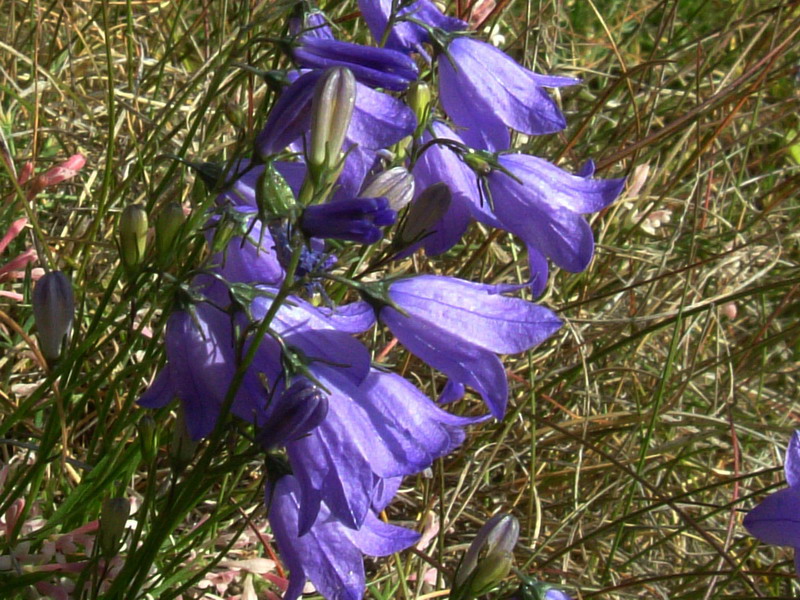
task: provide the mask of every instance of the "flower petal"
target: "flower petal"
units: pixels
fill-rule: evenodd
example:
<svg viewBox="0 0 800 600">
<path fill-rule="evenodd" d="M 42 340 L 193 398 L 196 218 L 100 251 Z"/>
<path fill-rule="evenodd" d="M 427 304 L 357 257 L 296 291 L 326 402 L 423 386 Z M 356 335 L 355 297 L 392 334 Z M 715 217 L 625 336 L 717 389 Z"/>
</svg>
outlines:
<svg viewBox="0 0 800 600">
<path fill-rule="evenodd" d="M 800 488 L 789 487 L 772 494 L 765 499 L 745 516 L 743 523 L 749 532 L 763 542 L 774 545 L 800 547 Z"/>
</svg>

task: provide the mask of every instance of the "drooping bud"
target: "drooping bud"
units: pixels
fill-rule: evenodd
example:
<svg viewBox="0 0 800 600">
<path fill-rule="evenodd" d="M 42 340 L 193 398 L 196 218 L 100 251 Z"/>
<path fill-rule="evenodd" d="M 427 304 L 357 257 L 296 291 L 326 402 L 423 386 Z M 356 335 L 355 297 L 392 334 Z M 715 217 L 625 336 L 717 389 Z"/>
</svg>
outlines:
<svg viewBox="0 0 800 600">
<path fill-rule="evenodd" d="M 431 91 L 429 86 L 425 81 L 418 80 L 411 85 L 407 92 L 406 99 L 408 104 L 412 109 L 417 117 L 417 121 L 420 127 L 424 127 L 431 113 Z"/>
<path fill-rule="evenodd" d="M 513 515 L 499 514 L 488 520 L 478 532 L 456 571 L 451 597 L 454 600 L 470 600 L 486 593 L 498 584 L 510 571 L 513 561 L 512 551 L 519 537 L 519 523 Z"/>
<path fill-rule="evenodd" d="M 271 449 L 297 439 L 308 433 L 318 426 L 327 417 L 328 407 L 328 400 L 326 395 L 315 385 L 305 378 L 301 378 L 282 393 L 272 417 L 264 427 L 257 433 L 257 441 L 266 449 Z"/>
<path fill-rule="evenodd" d="M 152 463 L 156 456 L 158 448 L 158 430 L 154 419 L 148 414 L 144 414 L 137 424 L 138 433 L 141 446 L 142 455 L 147 463 Z"/>
<path fill-rule="evenodd" d="M 157 218 L 155 226 L 156 250 L 159 261 L 163 264 L 168 264 L 171 260 L 175 242 L 186 219 L 182 206 L 178 202 L 174 201 L 164 206 Z"/>
<path fill-rule="evenodd" d="M 119 233 L 120 253 L 123 265 L 129 272 L 135 272 L 144 260 L 146 250 L 148 219 L 145 209 L 139 204 L 131 204 L 124 209 L 121 215 L 119 223 Z"/>
<path fill-rule="evenodd" d="M 359 196 L 370 198 L 383 197 L 388 200 L 390 208 L 397 212 L 410 203 L 413 197 L 415 186 L 414 177 L 403 167 L 395 167 L 377 174 L 361 192 Z"/>
<path fill-rule="evenodd" d="M 40 348 L 45 358 L 49 361 L 55 361 L 60 355 L 63 344 L 71 329 L 74 315 L 74 294 L 69 280 L 61 271 L 51 271 L 38 280 L 34 289 L 32 301 L 35 321 L 37 326 Z"/>
<path fill-rule="evenodd" d="M 323 171 L 333 171 L 339 167 L 343 156 L 342 148 L 354 109 L 356 96 L 356 83 L 353 74 L 349 69 L 341 67 L 327 69 L 317 82 L 312 103 L 312 115 L 311 134 L 307 160 L 308 167 L 318 182 Z"/>
<path fill-rule="evenodd" d="M 184 410 L 182 406 L 178 410 L 178 415 L 174 426 L 172 439 L 169 450 L 170 464 L 173 471 L 176 475 L 180 475 L 191 462 L 194 457 L 198 442 L 191 439 L 185 420 Z"/>
<path fill-rule="evenodd" d="M 130 513 L 130 503 L 126 498 L 117 497 L 105 500 L 102 505 L 100 519 L 98 538 L 102 555 L 108 560 L 116 556 L 123 536 L 126 523 Z"/>
<path fill-rule="evenodd" d="M 448 210 L 451 200 L 451 193 L 449 187 L 444 183 L 440 182 L 425 189 L 410 207 L 402 228 L 397 239 L 400 246 L 405 247 L 425 237 Z"/>
<path fill-rule="evenodd" d="M 393 224 L 397 214 L 390 208 L 387 198 L 356 198 L 348 200 L 339 200 L 323 204 L 310 206 L 305 209 L 300 220 L 300 227 L 307 237 L 340 239 L 369 244 L 377 242 L 383 235 L 380 227 Z"/>
</svg>

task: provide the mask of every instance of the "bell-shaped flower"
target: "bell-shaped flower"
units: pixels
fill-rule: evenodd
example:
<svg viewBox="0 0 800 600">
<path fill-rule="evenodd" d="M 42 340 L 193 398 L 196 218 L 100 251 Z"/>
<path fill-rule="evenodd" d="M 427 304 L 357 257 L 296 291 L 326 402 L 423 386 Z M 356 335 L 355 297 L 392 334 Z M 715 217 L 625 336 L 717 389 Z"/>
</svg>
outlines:
<svg viewBox="0 0 800 600">
<path fill-rule="evenodd" d="M 284 600 L 295 600 L 301 596 L 306 580 L 310 580 L 324 597 L 345 600 L 361 600 L 365 590 L 365 576 L 362 555 L 386 556 L 406 549 L 417 541 L 419 534 L 413 531 L 384 523 L 370 510 L 359 528 L 348 528 L 336 519 L 324 503 L 320 507 L 319 515 L 309 530 L 303 533 L 299 530 L 300 486 L 294 476 L 286 475 L 273 484 L 267 486 L 265 497 L 270 523 L 279 552 L 290 572 L 289 585 L 284 595 Z"/>
<path fill-rule="evenodd" d="M 798 516 L 800 512 L 800 431 L 794 431 L 785 456 L 784 470 L 786 479 L 789 486 L 768 496 L 745 516 L 743 523 L 748 532 L 764 543 L 795 548 L 795 568 L 800 574 L 800 520 Z"/>
<path fill-rule="evenodd" d="M 141 406 L 148 408 L 160 408 L 178 397 L 184 406 L 186 427 L 192 439 L 197 440 L 210 434 L 215 426 L 236 370 L 236 343 L 234 330 L 229 315 L 207 303 L 198 303 L 190 310 L 180 310 L 170 314 L 165 333 L 167 362 L 151 385 L 138 401 Z M 230 412 L 247 421 L 258 423 L 267 422 L 263 412 L 266 406 L 267 393 L 254 371 L 247 374 L 233 402 Z M 278 363 L 269 374 L 275 377 L 275 370 L 281 368 Z M 265 339 L 261 345 L 274 344 L 272 340 Z M 267 369 L 261 364 L 262 372 Z"/>
<path fill-rule="evenodd" d="M 380 240 L 383 234 L 381 227 L 393 224 L 397 214 L 390 208 L 387 198 L 356 198 L 348 200 L 340 200 L 307 207 L 303 212 L 299 226 L 308 237 L 342 239 L 370 245 Z"/>
<path fill-rule="evenodd" d="M 494 417 L 501 419 L 506 409 L 508 390 L 505 370 L 497 354 L 519 353 L 529 349 L 545 340 L 561 326 L 561 320 L 549 309 L 524 300 L 500 295 L 497 287 L 443 276 L 424 275 L 395 281 L 389 285 L 388 297 L 397 308 L 387 305 L 380 310 L 379 317 L 406 348 L 429 365 L 441 371 L 457 384 L 469 386 L 480 394 Z"/>
<path fill-rule="evenodd" d="M 453 39 L 437 59 L 440 97 L 444 110 L 453 122 L 461 128 L 460 135 L 471 147 L 493 151 L 507 150 L 510 143 L 508 127 L 529 135 L 538 135 L 556 132 L 566 128 L 566 120 L 555 102 L 542 88 L 575 85 L 579 80 L 566 77 L 555 77 L 536 74 L 520 65 L 506 54 L 490 44 L 472 38 L 460 36 Z"/>
<path fill-rule="evenodd" d="M 444 15 L 431 0 L 418 0 L 398 10 L 399 3 L 392 0 L 359 0 L 358 4 L 363 17 L 375 40 L 382 45 L 385 39 L 385 47 L 406 52 L 419 52 L 425 56 L 424 44 L 430 42 L 430 36 L 427 29 L 417 23 L 423 23 L 427 26 L 449 32 L 466 30 L 469 26 L 465 21 Z M 390 24 L 393 9 L 397 10 L 394 21 Z"/>
<path fill-rule="evenodd" d="M 418 76 L 418 70 L 413 60 L 403 53 L 386 48 L 378 48 L 314 36 L 302 35 L 299 40 L 299 44 L 293 49 L 293 57 L 302 68 L 324 69 L 337 66 L 346 67 L 351 70 L 356 79 L 367 86 L 395 91 L 404 91 Z"/>
<path fill-rule="evenodd" d="M 301 502 L 300 532 L 306 531 L 314 521 L 321 501 L 325 502 L 338 520 L 350 527 L 357 528 L 361 526 L 375 500 L 375 481 L 418 473 L 431 465 L 433 460 L 450 452 L 463 440 L 462 427 L 477 420 L 452 415 L 439 408 L 413 385 L 398 375 L 372 370 L 360 385 L 344 376 L 341 370 L 320 361 L 311 367 L 312 374 L 328 392 L 329 411 L 325 421 L 307 436 L 287 445 L 288 456 L 301 488 Z"/>
<path fill-rule="evenodd" d="M 602 210 L 618 197 L 624 186 L 624 179 L 594 179 L 570 174 L 542 159 L 524 154 L 507 154 L 498 156 L 499 165 L 506 171 L 495 169 L 486 177 L 491 196 L 493 213 L 500 227 L 518 236 L 531 248 L 552 260 L 556 265 L 570 272 L 580 272 L 588 266 L 594 251 L 594 239 L 592 231 L 583 215 Z M 538 269 L 544 268 L 546 273 L 546 265 L 539 264 Z"/>
</svg>

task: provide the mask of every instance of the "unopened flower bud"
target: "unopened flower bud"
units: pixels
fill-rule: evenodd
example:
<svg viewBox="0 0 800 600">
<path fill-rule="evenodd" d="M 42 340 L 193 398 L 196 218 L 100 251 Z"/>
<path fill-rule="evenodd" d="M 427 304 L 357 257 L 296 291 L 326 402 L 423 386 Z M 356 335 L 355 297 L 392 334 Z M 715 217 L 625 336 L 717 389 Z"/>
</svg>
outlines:
<svg viewBox="0 0 800 600">
<path fill-rule="evenodd" d="M 266 161 L 263 173 L 258 179 L 256 189 L 256 202 L 261 218 L 270 217 L 278 217 L 283 218 L 289 216 L 297 206 L 294 193 L 285 178 L 277 169 L 273 161 Z"/>
<path fill-rule="evenodd" d="M 199 443 L 191 439 L 188 429 L 186 425 L 183 407 L 180 407 L 173 431 L 169 452 L 171 468 L 178 475 L 183 472 L 193 459 Z"/>
<path fill-rule="evenodd" d="M 499 514 L 488 520 L 478 532 L 456 571 L 451 598 L 455 600 L 468 600 L 485 594 L 501 581 L 510 571 L 513 560 L 512 552 L 519 535 L 519 523 L 513 515 Z"/>
<path fill-rule="evenodd" d="M 158 430 L 154 419 L 148 414 L 144 414 L 137 424 L 138 433 L 141 446 L 142 455 L 147 463 L 152 463 L 156 456 L 158 448 Z"/>
<path fill-rule="evenodd" d="M 126 523 L 130 513 L 130 502 L 124 498 L 119 497 L 106 499 L 103 503 L 101 510 L 98 538 L 102 555 L 108 560 L 116 556 L 123 536 Z"/>
<path fill-rule="evenodd" d="M 367 244 L 371 244 L 380 240 L 383 234 L 380 228 L 395 223 L 396 213 L 390 209 L 388 201 L 384 198 L 354 198 L 356 199 L 340 200 L 306 207 L 300 220 L 300 228 L 307 237 L 342 239 Z"/>
<path fill-rule="evenodd" d="M 445 183 L 440 182 L 425 189 L 410 207 L 398 238 L 399 244 L 404 247 L 425 237 L 448 210 L 451 200 L 451 191 Z"/>
<path fill-rule="evenodd" d="M 352 72 L 347 68 L 335 67 L 327 70 L 317 82 L 312 103 L 312 114 L 311 135 L 307 159 L 310 171 L 318 178 L 323 171 L 332 171 L 339 167 L 342 156 L 342 148 L 355 105 L 356 93 L 356 82 Z"/>
<path fill-rule="evenodd" d="M 135 271 L 144 260 L 147 239 L 148 219 L 145 209 L 140 204 L 133 204 L 126 207 L 121 214 L 119 225 L 119 237 L 121 258 L 124 266 L 128 271 Z"/>
<path fill-rule="evenodd" d="M 415 187 L 414 178 L 404 167 L 395 167 L 380 173 L 372 179 L 370 183 L 364 188 L 360 194 L 363 197 L 383 197 L 387 199 L 389 203 L 389 207 L 396 212 L 409 204 L 413 197 Z"/>
<path fill-rule="evenodd" d="M 476 598 L 489 592 L 507 576 L 511 569 L 513 562 L 513 554 L 509 552 L 496 552 L 487 556 L 479 561 L 477 566 L 469 578 L 465 581 L 463 598 Z"/>
<path fill-rule="evenodd" d="M 305 378 L 298 380 L 282 393 L 280 399 L 274 401 L 278 403 L 267 423 L 258 433 L 257 439 L 265 449 L 270 449 L 300 438 L 316 428 L 327 416 L 328 408 L 328 399 L 321 389 Z"/>
<path fill-rule="evenodd" d="M 180 203 L 173 201 L 165 205 L 157 217 L 155 227 L 156 249 L 157 255 L 161 261 L 167 261 L 172 252 L 175 241 L 186 219 L 183 209 Z"/>
<path fill-rule="evenodd" d="M 422 126 L 426 123 L 430 115 L 431 105 L 431 91 L 429 85 L 423 81 L 419 80 L 411 84 L 407 92 L 406 99 L 408 104 L 415 114 L 417 118 L 417 122 Z"/>
<path fill-rule="evenodd" d="M 55 361 L 60 355 L 63 344 L 71 329 L 74 315 L 74 300 L 73 291 L 69 280 L 61 271 L 51 271 L 38 280 L 34 289 L 32 301 L 35 321 L 37 326 L 40 348 L 45 358 L 49 361 Z"/>
</svg>

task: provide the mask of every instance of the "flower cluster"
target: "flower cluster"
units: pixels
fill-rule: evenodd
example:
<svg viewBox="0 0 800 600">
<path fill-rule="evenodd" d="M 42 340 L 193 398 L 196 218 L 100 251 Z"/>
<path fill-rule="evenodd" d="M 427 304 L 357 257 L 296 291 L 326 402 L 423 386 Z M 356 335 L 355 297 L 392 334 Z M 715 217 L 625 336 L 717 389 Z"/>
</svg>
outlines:
<svg viewBox="0 0 800 600">
<path fill-rule="evenodd" d="M 466 425 L 505 413 L 508 396 L 506 373 L 499 355 L 525 352 L 557 332 L 562 322 L 550 309 L 512 295 L 520 286 L 483 284 L 440 275 L 397 276 L 397 269 L 382 269 L 422 247 L 430 256 L 446 252 L 461 239 L 472 220 L 518 235 L 528 248 L 532 275 L 529 290 L 537 296 L 547 283 L 548 261 L 573 272 L 585 269 L 593 256 L 593 235 L 584 215 L 604 209 L 622 192 L 622 179 L 594 179 L 592 164 L 575 176 L 540 158 L 509 151 L 511 130 L 534 136 L 564 129 L 566 120 L 544 88 L 575 85 L 574 79 L 533 74 L 496 48 L 466 35 L 467 23 L 445 16 L 430 0 L 420 0 L 394 13 L 391 0 L 360 0 L 361 12 L 378 45 L 370 47 L 337 40 L 321 12 L 301 15 L 291 25 L 290 57 L 295 66 L 255 140 L 251 159 L 239 159 L 227 172 L 205 233 L 212 258 L 166 323 L 166 364 L 138 403 L 155 409 L 179 398 L 190 437 L 196 440 L 213 434 L 230 416 L 253 427 L 255 440 L 268 455 L 265 498 L 276 543 L 291 576 L 285 599 L 298 598 L 308 578 L 325 597 L 358 599 L 366 590 L 362 555 L 385 556 L 412 546 L 419 534 L 377 518 L 396 493 L 403 477 L 419 473 L 462 443 Z M 384 326 L 405 349 L 448 378 L 438 402 L 453 402 L 471 389 L 483 399 L 490 414 L 469 418 L 447 412 L 404 377 L 373 364 L 362 333 Z M 437 72 L 439 108 L 421 74 Z"/>
</svg>

